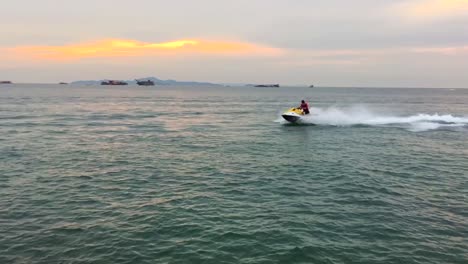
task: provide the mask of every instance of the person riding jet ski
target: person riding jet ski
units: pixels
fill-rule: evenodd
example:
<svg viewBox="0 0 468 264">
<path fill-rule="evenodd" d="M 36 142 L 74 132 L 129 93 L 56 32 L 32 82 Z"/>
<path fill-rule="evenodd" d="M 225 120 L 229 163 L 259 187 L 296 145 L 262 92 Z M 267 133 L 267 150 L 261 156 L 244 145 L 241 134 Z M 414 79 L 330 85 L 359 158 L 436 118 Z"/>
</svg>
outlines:
<svg viewBox="0 0 468 264">
<path fill-rule="evenodd" d="M 282 116 L 285 120 L 291 123 L 296 123 L 300 122 L 305 115 L 310 115 L 309 106 L 303 99 L 300 106 L 292 108 L 283 113 Z"/>
<path fill-rule="evenodd" d="M 303 100 L 302 99 L 300 107 L 298 108 L 302 109 L 303 113 L 306 115 L 310 114 L 309 107 L 308 103 L 307 103 Z"/>
</svg>

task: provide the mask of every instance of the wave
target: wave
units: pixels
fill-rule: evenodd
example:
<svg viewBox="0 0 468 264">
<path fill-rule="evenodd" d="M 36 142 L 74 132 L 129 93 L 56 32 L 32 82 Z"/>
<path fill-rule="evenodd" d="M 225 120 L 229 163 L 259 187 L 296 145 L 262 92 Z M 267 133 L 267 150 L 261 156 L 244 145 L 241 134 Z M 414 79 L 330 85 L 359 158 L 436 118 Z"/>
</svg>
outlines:
<svg viewBox="0 0 468 264">
<path fill-rule="evenodd" d="M 301 123 L 306 125 L 309 124 L 335 126 L 353 126 L 357 125 L 378 126 L 395 126 L 404 128 L 416 132 L 440 129 L 443 128 L 468 127 L 468 117 L 457 116 L 450 114 L 446 114 L 440 115 L 436 113 L 434 114 L 419 113 L 414 115 L 404 116 L 396 116 L 381 114 L 377 114 L 362 106 L 351 106 L 353 107 L 341 108 L 336 107 L 324 108 L 311 108 L 311 115 L 304 118 Z M 280 123 L 288 123 L 282 121 Z"/>
</svg>

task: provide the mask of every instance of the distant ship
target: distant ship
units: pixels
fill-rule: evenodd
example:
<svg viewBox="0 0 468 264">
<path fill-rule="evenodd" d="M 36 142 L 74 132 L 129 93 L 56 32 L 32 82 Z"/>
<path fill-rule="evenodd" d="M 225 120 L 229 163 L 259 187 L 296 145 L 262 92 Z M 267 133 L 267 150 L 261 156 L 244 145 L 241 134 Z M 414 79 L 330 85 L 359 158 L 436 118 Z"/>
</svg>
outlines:
<svg viewBox="0 0 468 264">
<path fill-rule="evenodd" d="M 142 81 L 136 80 L 138 85 L 141 86 L 153 86 L 155 85 L 154 81 L 150 80 L 140 80 Z"/>
<path fill-rule="evenodd" d="M 309 88 L 314 88 L 314 85 L 310 85 Z"/>
<path fill-rule="evenodd" d="M 61 85 L 67 85 L 69 83 L 63 82 L 58 83 Z"/>
<path fill-rule="evenodd" d="M 10 81 L 0 81 L 0 84 L 12 84 L 12 82 Z"/>
<path fill-rule="evenodd" d="M 255 85 L 254 87 L 280 87 L 280 85 L 278 84 L 263 84 L 259 85 Z"/>
<path fill-rule="evenodd" d="M 110 80 L 108 81 L 103 81 L 102 80 L 101 85 L 128 85 L 128 83 L 122 81 Z"/>
</svg>

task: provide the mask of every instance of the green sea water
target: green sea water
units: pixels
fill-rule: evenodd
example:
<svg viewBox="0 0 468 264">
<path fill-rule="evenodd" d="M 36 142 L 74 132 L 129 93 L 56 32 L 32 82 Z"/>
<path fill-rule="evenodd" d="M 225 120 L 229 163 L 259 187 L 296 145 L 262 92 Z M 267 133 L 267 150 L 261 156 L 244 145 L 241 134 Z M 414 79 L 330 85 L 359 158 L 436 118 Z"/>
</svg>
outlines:
<svg viewBox="0 0 468 264">
<path fill-rule="evenodd" d="M 0 85 L 0 263 L 468 263 L 468 90 L 458 89 L 285 88 L 219 87 L 83 87 L 48 85 Z M 301 125 L 287 125 L 279 115 L 289 107 L 298 105 L 302 98 L 310 102 L 312 115 Z"/>
</svg>

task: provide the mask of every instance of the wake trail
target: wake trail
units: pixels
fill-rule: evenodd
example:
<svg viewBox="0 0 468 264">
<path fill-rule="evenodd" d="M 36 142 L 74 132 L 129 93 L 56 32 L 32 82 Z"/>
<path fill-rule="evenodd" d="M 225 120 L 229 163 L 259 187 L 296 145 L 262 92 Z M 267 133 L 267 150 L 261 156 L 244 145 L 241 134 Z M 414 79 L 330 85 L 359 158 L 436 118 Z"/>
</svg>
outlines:
<svg viewBox="0 0 468 264">
<path fill-rule="evenodd" d="M 432 114 L 422 113 L 406 116 L 396 116 L 381 114 L 377 114 L 362 106 L 352 106 L 354 107 L 341 108 L 337 107 L 323 108 L 311 108 L 311 115 L 304 117 L 300 124 L 313 124 L 327 126 L 353 126 L 357 125 L 378 126 L 395 126 L 404 128 L 416 132 L 432 130 L 444 128 L 465 127 L 468 127 L 468 117 L 457 116 L 450 114 L 439 115 L 438 113 Z M 288 123 L 281 120 L 280 123 Z"/>
</svg>

